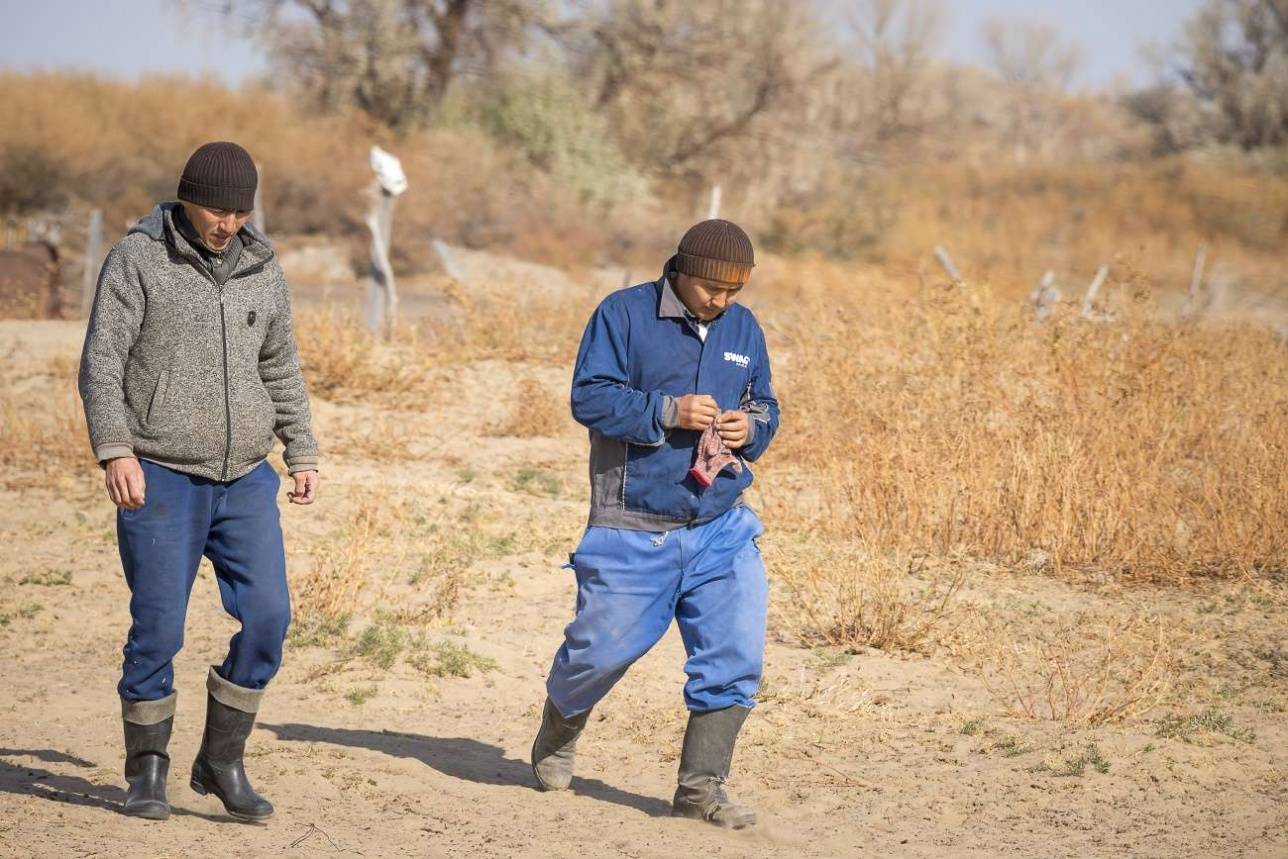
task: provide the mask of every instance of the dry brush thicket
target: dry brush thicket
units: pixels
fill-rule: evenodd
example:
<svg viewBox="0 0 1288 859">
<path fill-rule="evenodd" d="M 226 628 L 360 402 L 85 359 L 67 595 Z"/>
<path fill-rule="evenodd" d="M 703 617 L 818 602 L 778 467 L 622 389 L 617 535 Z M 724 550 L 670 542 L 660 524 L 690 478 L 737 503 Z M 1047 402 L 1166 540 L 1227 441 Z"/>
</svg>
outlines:
<svg viewBox="0 0 1288 859">
<path fill-rule="evenodd" d="M 1069 578 L 1180 585 L 1215 576 L 1237 576 L 1279 593 L 1288 562 L 1288 349 L 1266 329 L 1231 321 L 1163 321 L 1142 284 L 1118 284 L 1105 299 L 1110 321 L 1082 321 L 1070 307 L 1039 325 L 1025 306 L 978 283 L 962 288 L 821 262 L 769 260 L 747 295 L 767 329 L 786 421 L 775 447 L 761 464 L 752 500 L 771 527 L 764 551 L 779 589 L 773 626 L 779 637 L 813 646 L 947 654 L 983 677 L 1002 711 L 1085 725 L 1134 718 L 1165 700 L 1178 679 L 1176 632 L 1150 613 L 1064 613 L 1057 623 L 1026 622 L 990 609 L 961 586 L 990 565 Z M 334 423 L 327 454 L 384 468 L 408 452 L 387 444 L 405 422 L 395 416 L 434 407 L 471 366 L 497 367 L 514 380 L 476 430 L 481 435 L 560 436 L 570 429 L 552 385 L 557 369 L 568 367 L 593 291 L 559 300 L 459 294 L 441 321 L 402 325 L 388 343 L 372 340 L 355 316 L 327 307 L 301 307 L 297 313 L 305 371 L 316 396 L 355 411 Z M 392 606 L 397 624 L 415 628 L 449 619 L 480 560 L 554 549 L 488 530 L 492 515 L 463 501 L 422 513 L 382 496 L 344 500 L 336 527 L 313 542 L 294 583 L 297 644 L 342 642 L 355 607 Z M 77 471 L 94 476 L 73 384 L 75 360 L 69 357 L 28 367 L 10 360 L 0 393 L 5 484 L 22 490 Z M 521 502 L 535 521 L 570 522 L 568 498 L 525 493 Z M 491 504 L 516 504 L 501 485 L 469 488 L 470 497 Z M 366 436 L 349 424 L 375 419 Z"/>
<path fill-rule="evenodd" d="M 775 449 L 765 461 L 756 498 L 779 527 L 904 553 L 970 557 L 1014 565 L 1159 581 L 1242 574 L 1280 575 L 1288 564 L 1288 349 L 1264 327 L 1234 322 L 1169 322 L 1160 320 L 1141 284 L 1118 286 L 1109 322 L 1089 322 L 1068 311 L 1039 326 L 1024 306 L 981 287 L 914 286 L 868 271 L 800 261 L 778 268 L 752 289 L 778 360 L 777 384 L 787 417 Z M 380 348 L 361 340 L 352 323 L 333 332 L 331 343 L 363 342 L 363 348 L 305 350 L 315 384 L 358 391 L 370 383 L 379 391 L 447 365 L 488 358 L 551 363 L 567 360 L 593 296 L 585 295 L 574 313 L 562 302 L 507 313 L 507 302 L 482 302 L 460 316 L 435 346 L 433 329 Z M 400 353 L 378 376 L 368 367 Z M 537 389 L 530 380 L 518 388 L 531 398 Z M 348 349 L 358 370 L 343 363 Z"/>
<path fill-rule="evenodd" d="M 1235 323 L 1170 323 L 1159 320 L 1142 289 L 1116 296 L 1114 320 L 1094 324 L 1067 312 L 1039 326 L 1025 307 L 980 288 L 928 287 L 921 291 L 875 276 L 855 279 L 842 270 L 821 265 L 793 267 L 770 287 L 765 315 L 780 355 L 779 388 L 789 420 L 763 472 L 762 500 L 779 524 L 875 546 L 1108 574 L 1143 580 L 1176 581 L 1197 576 L 1247 574 L 1283 575 L 1288 559 L 1288 348 L 1264 327 Z"/>
<path fill-rule="evenodd" d="M 1270 329 L 1240 322 L 1161 322 L 1140 284 L 1118 286 L 1111 322 L 1088 322 L 1069 312 L 1037 325 L 1025 306 L 980 287 L 911 286 L 870 271 L 801 262 L 781 267 L 751 288 L 778 360 L 777 385 L 787 418 L 776 447 L 764 463 L 756 499 L 779 527 L 909 553 L 971 557 L 1004 563 L 1159 581 L 1241 574 L 1281 575 L 1288 562 L 1288 353 Z M 355 327 L 323 316 L 333 334 L 305 355 L 316 388 L 394 390 L 405 378 L 423 378 L 439 367 L 487 358 L 550 363 L 570 359 L 581 321 L 594 299 L 588 293 L 574 313 L 561 302 L 507 313 L 507 302 L 482 303 L 460 316 L 436 344 L 432 328 L 377 349 Z M 529 380 L 518 388 L 531 398 L 536 390 Z"/>
<path fill-rule="evenodd" d="M 692 218 L 702 213 L 711 183 L 723 184 L 725 213 L 750 227 L 759 246 L 786 254 L 814 251 L 914 270 L 935 243 L 949 246 L 968 278 L 1023 292 L 1049 267 L 1065 286 L 1083 286 L 1100 263 L 1123 261 L 1183 289 L 1198 243 L 1209 242 L 1212 257 L 1263 292 L 1283 289 L 1279 252 L 1288 222 L 1288 184 L 1282 175 L 1235 156 L 1222 160 L 1201 152 L 1155 158 L 1135 143 L 1117 154 L 1086 155 L 1074 144 L 1020 164 L 1000 152 L 1005 139 L 994 127 L 973 130 L 960 108 L 946 112 L 948 126 L 911 122 L 892 142 L 868 141 L 864 116 L 850 117 L 831 131 L 797 123 L 792 112 L 774 120 L 771 147 L 755 135 L 730 134 L 701 159 L 704 168 L 679 180 L 664 171 L 648 182 L 649 165 L 668 156 L 625 148 L 634 160 L 569 178 L 527 150 L 534 145 L 486 122 L 489 89 L 460 95 L 483 103 L 427 129 L 394 133 L 355 111 L 314 114 L 280 93 L 261 90 L 231 91 L 208 82 L 151 78 L 130 85 L 76 74 L 0 74 L 0 109 L 25 120 L 0 128 L 0 215 L 63 214 L 67 237 L 83 227 L 89 206 L 102 207 L 109 241 L 159 200 L 173 196 L 175 176 L 192 148 L 211 136 L 241 141 L 255 154 L 263 172 L 263 204 L 274 237 L 325 236 L 363 272 L 366 264 L 367 150 L 374 142 L 398 154 L 407 172 L 411 189 L 397 201 L 392 251 L 398 274 L 436 269 L 428 237 L 577 268 L 603 263 L 651 267 Z M 1064 121 L 1090 141 L 1117 139 L 1126 120 L 1110 103 L 1054 95 Z M 998 84 L 981 71 L 943 69 L 936 76 L 955 80 L 951 104 L 973 105 L 1000 123 Z M 583 108 L 553 96 L 539 102 L 546 115 L 508 118 L 522 128 L 576 135 L 559 123 Z M 517 87 L 509 101 L 528 105 L 526 83 L 497 79 L 494 88 Z M 642 143 L 657 143 L 656 122 L 646 122 L 638 133 Z M 631 84 L 652 91 L 659 83 L 647 75 Z M 819 98 L 833 91 L 814 81 L 808 91 Z M 861 149 L 844 156 L 819 152 L 848 146 Z M 83 248 L 68 245 L 63 254 L 74 259 Z M 634 116 L 640 110 L 628 100 L 621 109 Z M 847 104 L 843 90 L 826 98 Z"/>
</svg>

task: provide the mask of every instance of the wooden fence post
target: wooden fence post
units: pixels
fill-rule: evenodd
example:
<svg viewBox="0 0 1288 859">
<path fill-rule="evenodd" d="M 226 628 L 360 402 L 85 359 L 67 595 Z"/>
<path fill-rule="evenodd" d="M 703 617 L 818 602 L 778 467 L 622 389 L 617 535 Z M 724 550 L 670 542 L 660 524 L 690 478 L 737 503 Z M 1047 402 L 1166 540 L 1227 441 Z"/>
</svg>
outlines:
<svg viewBox="0 0 1288 859">
<path fill-rule="evenodd" d="M 445 273 L 451 278 L 459 283 L 464 284 L 466 280 L 464 274 L 456 262 L 448 246 L 441 239 L 433 238 L 431 242 L 431 246 Z"/>
<path fill-rule="evenodd" d="M 251 220 L 255 227 L 262 233 L 266 233 L 266 215 L 264 211 L 262 197 L 262 191 L 264 183 L 264 175 L 262 166 L 257 163 L 255 165 L 258 177 L 253 200 L 253 210 Z"/>
<path fill-rule="evenodd" d="M 941 245 L 935 245 L 933 249 L 933 254 L 936 260 L 948 275 L 955 285 L 960 287 L 965 285 L 964 280 L 959 270 L 954 263 L 946 248 Z"/>
<path fill-rule="evenodd" d="M 1202 286 L 1207 249 L 1206 243 L 1201 243 L 1197 251 L 1188 291 L 1188 303 L 1187 312 L 1191 315 L 1201 312 L 1200 303 L 1200 297 Z"/>
<path fill-rule="evenodd" d="M 93 209 L 90 214 L 84 257 L 84 265 L 81 300 L 81 315 L 86 318 L 90 315 L 95 297 L 98 277 L 101 262 L 102 214 L 101 209 Z"/>
<path fill-rule="evenodd" d="M 1081 310 L 1081 316 L 1084 318 L 1090 318 L 1094 310 L 1094 305 L 1099 292 L 1107 276 L 1109 269 L 1108 264 L 1102 264 L 1096 273 L 1084 297 Z"/>
<path fill-rule="evenodd" d="M 1036 320 L 1040 322 L 1048 318 L 1061 298 L 1060 290 L 1055 286 L 1055 275 L 1053 270 L 1047 270 L 1038 284 L 1030 293 L 1029 300 L 1034 309 Z"/>
<path fill-rule="evenodd" d="M 371 233 L 370 256 L 370 272 L 367 299 L 367 325 L 373 331 L 388 336 L 394 322 L 397 302 L 396 284 L 389 256 L 391 237 L 394 196 L 382 188 L 375 190 L 373 206 L 367 217 L 367 225 Z"/>
</svg>

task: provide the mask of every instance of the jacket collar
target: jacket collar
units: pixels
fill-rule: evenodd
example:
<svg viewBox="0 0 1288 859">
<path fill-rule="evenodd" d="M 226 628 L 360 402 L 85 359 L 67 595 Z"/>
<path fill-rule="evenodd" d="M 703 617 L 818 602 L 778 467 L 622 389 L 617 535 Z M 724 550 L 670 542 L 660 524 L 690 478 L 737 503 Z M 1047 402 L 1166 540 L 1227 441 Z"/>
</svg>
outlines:
<svg viewBox="0 0 1288 859">
<path fill-rule="evenodd" d="M 727 310 L 718 315 L 704 324 L 686 308 L 676 292 L 674 286 L 674 279 L 676 275 L 675 260 L 674 256 L 665 264 L 663 274 L 656 283 L 660 292 L 658 308 L 658 317 L 681 319 L 686 321 L 693 325 L 709 325 L 723 317 Z"/>
<path fill-rule="evenodd" d="M 201 258 L 199 253 L 180 231 L 175 221 L 175 212 L 181 207 L 178 201 L 158 203 L 151 212 L 131 227 L 127 234 L 141 233 L 156 241 L 165 241 L 182 256 L 197 260 Z M 236 274 L 254 266 L 262 266 L 275 256 L 275 252 L 266 235 L 248 222 L 239 232 L 243 247 Z"/>
<path fill-rule="evenodd" d="M 672 278 L 672 271 L 668 268 L 657 282 L 660 290 L 658 313 L 659 318 L 692 319 L 692 315 L 687 309 L 679 298 L 674 289 Z"/>
</svg>

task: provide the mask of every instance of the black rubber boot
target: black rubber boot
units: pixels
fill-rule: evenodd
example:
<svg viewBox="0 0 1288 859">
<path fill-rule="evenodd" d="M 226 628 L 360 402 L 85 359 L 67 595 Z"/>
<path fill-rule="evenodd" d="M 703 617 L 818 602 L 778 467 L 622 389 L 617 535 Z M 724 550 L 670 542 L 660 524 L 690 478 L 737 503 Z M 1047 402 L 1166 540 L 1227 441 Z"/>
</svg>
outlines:
<svg viewBox="0 0 1288 859">
<path fill-rule="evenodd" d="M 170 759 L 166 751 L 171 733 L 173 716 L 153 724 L 144 725 L 123 721 L 126 753 L 125 775 L 128 786 L 126 799 L 122 810 L 124 814 L 148 819 L 161 820 L 168 818 L 170 810 L 166 794 L 166 783 Z"/>
<path fill-rule="evenodd" d="M 673 802 L 673 816 L 703 820 L 722 827 L 741 829 L 756 825 L 756 814 L 750 807 L 733 802 L 724 792 L 724 783 L 729 776 L 736 738 L 750 709 L 734 706 L 720 710 L 691 713 L 685 735 L 678 777 L 678 785 Z"/>
<path fill-rule="evenodd" d="M 562 790 L 569 787 L 574 769 L 576 743 L 589 718 L 590 710 L 572 718 L 564 718 L 547 697 L 544 707 L 542 722 L 531 751 L 531 767 L 540 789 L 547 791 Z"/>
<path fill-rule="evenodd" d="M 263 820 L 273 816 L 274 810 L 270 802 L 255 792 L 248 780 L 243 765 L 245 743 L 252 730 L 256 714 L 235 709 L 222 704 L 212 695 L 208 695 L 207 719 L 201 747 L 193 765 L 190 786 L 200 795 L 211 793 L 221 800 L 229 815 L 242 820 Z"/>
</svg>

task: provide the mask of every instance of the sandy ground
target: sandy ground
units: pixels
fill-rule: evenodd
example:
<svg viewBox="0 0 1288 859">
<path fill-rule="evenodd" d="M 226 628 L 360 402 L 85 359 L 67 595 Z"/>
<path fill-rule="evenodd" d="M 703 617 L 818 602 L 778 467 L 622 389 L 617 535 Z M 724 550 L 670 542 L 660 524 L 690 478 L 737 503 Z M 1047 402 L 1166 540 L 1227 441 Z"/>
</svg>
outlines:
<svg viewBox="0 0 1288 859">
<path fill-rule="evenodd" d="M 43 480 L 10 472 L 0 486 L 0 856 L 597 856 L 670 857 L 690 855 L 791 857 L 908 856 L 1288 856 L 1288 665 L 1283 652 L 1283 609 L 1239 588 L 1135 594 L 1131 598 L 1166 605 L 1178 626 L 1204 630 L 1189 655 L 1207 676 L 1175 700 L 1177 713 L 1218 705 L 1238 729 L 1160 738 L 1156 713 L 1121 724 L 1090 728 L 1010 716 L 978 676 L 949 654 L 918 656 L 807 650 L 776 641 L 768 649 L 764 701 L 749 718 L 730 790 L 758 808 L 763 824 L 750 834 L 729 833 L 667 816 L 683 722 L 681 648 L 675 631 L 633 669 L 595 713 L 582 744 L 573 790 L 558 795 L 536 792 L 526 760 L 542 702 L 544 673 L 573 607 L 574 582 L 560 564 L 579 538 L 584 508 L 584 436 L 571 426 L 554 438 L 521 439 L 494 435 L 519 367 L 483 363 L 452 374 L 434 409 L 316 402 L 318 433 L 328 450 L 322 498 L 313 510 L 283 506 L 290 565 L 296 587 L 319 555 L 354 537 L 359 509 L 373 524 L 358 546 L 364 581 L 348 636 L 325 646 L 292 643 L 250 743 L 248 770 L 278 811 L 265 825 L 239 824 L 187 787 L 187 770 L 200 738 L 206 666 L 219 660 L 235 625 L 223 613 L 207 566 L 192 595 L 186 647 L 176 662 L 179 697 L 169 789 L 175 813 L 167 822 L 146 822 L 122 816 L 121 734 L 115 688 L 128 613 L 110 509 L 90 468 Z M 362 630 L 385 615 L 422 602 L 453 573 L 461 578 L 460 602 L 449 616 L 406 626 L 425 643 L 449 642 L 496 663 L 458 677 L 417 669 L 409 646 L 386 669 L 353 650 Z M 0 350 L 13 389 L 35 393 L 53 384 L 43 369 L 76 356 L 81 332 L 77 323 L 0 323 Z M 1123 594 L 999 572 L 969 585 L 970 598 L 1024 613 L 1071 605 L 1111 610 Z M 564 368 L 532 371 L 555 392 L 566 382 Z M 391 430 L 407 439 L 395 456 L 378 443 Z M 1075 764 L 1093 746 L 1107 767 Z M 454 571 L 433 566 L 446 552 L 459 560 Z"/>
</svg>

